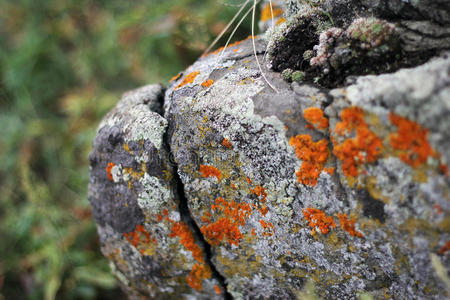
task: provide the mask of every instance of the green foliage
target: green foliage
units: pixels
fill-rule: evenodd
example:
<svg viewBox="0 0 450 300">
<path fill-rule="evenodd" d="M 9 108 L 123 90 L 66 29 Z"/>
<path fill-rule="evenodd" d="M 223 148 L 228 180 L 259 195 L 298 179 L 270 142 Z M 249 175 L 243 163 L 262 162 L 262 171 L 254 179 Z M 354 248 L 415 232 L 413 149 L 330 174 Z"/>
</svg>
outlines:
<svg viewBox="0 0 450 300">
<path fill-rule="evenodd" d="M 88 173 L 88 156 L 98 123 L 125 90 L 154 82 L 164 82 L 193 62 L 231 18 L 237 9 L 226 4 L 232 2 L 211 0 L 144 0 L 125 1 L 113 0 L 76 0 L 62 1 L 0 0 L 0 238 L 0 299 L 121 299 L 114 277 L 110 275 L 107 260 L 102 257 L 87 197 Z M 236 38 L 241 39 L 250 33 L 248 22 L 239 31 Z"/>
</svg>

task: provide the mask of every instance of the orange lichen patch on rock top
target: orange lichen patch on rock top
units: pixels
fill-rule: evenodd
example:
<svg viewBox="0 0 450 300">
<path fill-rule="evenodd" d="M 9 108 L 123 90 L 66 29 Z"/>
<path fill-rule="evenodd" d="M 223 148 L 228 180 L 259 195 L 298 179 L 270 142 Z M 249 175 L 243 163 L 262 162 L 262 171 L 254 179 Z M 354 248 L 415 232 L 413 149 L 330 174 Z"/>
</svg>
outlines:
<svg viewBox="0 0 450 300">
<path fill-rule="evenodd" d="M 199 172 L 200 172 L 202 177 L 216 177 L 218 181 L 220 181 L 222 177 L 222 173 L 218 169 L 213 166 L 207 165 L 200 165 L 200 167 Z"/>
<path fill-rule="evenodd" d="M 224 138 L 222 142 L 222 144 L 223 146 L 228 148 L 229 149 L 233 148 L 232 147 L 231 143 L 228 139 Z"/>
<path fill-rule="evenodd" d="M 283 14 L 284 12 L 285 11 L 281 8 L 275 7 L 272 5 L 272 10 L 270 3 L 268 3 L 262 8 L 261 13 L 260 21 L 265 22 L 272 19 L 272 15 L 273 13 L 273 18 L 275 18 Z"/>
<path fill-rule="evenodd" d="M 297 177 L 299 182 L 305 185 L 315 186 L 322 170 L 329 156 L 328 143 L 326 140 L 320 140 L 317 142 L 313 142 L 310 135 L 298 135 L 294 137 L 291 137 L 289 144 L 294 147 L 295 151 L 297 157 L 302 160 L 302 163 L 299 171 L 296 172 Z"/>
<path fill-rule="evenodd" d="M 181 77 L 181 73 L 178 73 L 178 74 L 172 77 L 169 81 L 170 83 L 180 78 Z"/>
<path fill-rule="evenodd" d="M 111 162 L 109 163 L 108 164 L 106 168 L 107 176 L 107 178 L 111 181 L 113 181 L 113 178 L 111 172 L 112 168 L 116 165 L 115 164 Z"/>
<path fill-rule="evenodd" d="M 186 278 L 187 282 L 191 288 L 200 291 L 202 290 L 202 279 L 206 279 L 211 277 L 211 272 L 210 267 L 204 264 L 200 264 L 196 263 L 193 267 L 190 273 Z"/>
<path fill-rule="evenodd" d="M 173 89 L 175 90 L 179 88 L 184 86 L 185 85 L 193 82 L 198 74 L 200 74 L 200 72 L 199 71 L 195 71 L 186 75 L 180 84 L 179 84 Z"/>
<path fill-rule="evenodd" d="M 307 122 L 313 125 L 318 129 L 320 130 L 327 129 L 329 125 L 329 123 L 328 119 L 324 116 L 324 113 L 321 108 L 312 107 L 305 109 L 303 112 L 303 116 Z"/>
<path fill-rule="evenodd" d="M 269 222 L 265 222 L 265 221 L 261 219 L 260 222 L 261 225 L 264 231 L 262 235 L 263 236 L 272 236 L 274 233 L 274 228 L 273 224 Z"/>
<path fill-rule="evenodd" d="M 265 202 L 267 197 L 267 194 L 264 188 L 263 187 L 258 185 L 254 189 L 250 189 L 251 192 L 259 197 L 261 196 L 263 197 L 259 200 L 262 202 Z"/>
<path fill-rule="evenodd" d="M 315 234 L 316 226 L 322 234 L 325 234 L 329 232 L 330 228 L 335 228 L 336 226 L 334 220 L 331 216 L 326 216 L 326 214 L 322 211 L 318 209 L 314 208 L 305 208 L 307 209 L 303 209 L 303 214 L 305 218 L 309 221 L 309 227 L 313 228 L 311 232 L 312 236 L 313 235 Z"/>
<path fill-rule="evenodd" d="M 185 248 L 187 250 L 191 252 L 195 260 L 202 263 L 204 262 L 202 249 L 199 246 L 195 241 L 194 235 L 190 229 L 186 224 L 181 221 L 179 222 L 175 222 L 170 220 L 172 224 L 170 237 L 175 237 L 175 236 L 180 238 L 180 242 Z"/>
<path fill-rule="evenodd" d="M 450 241 L 447 241 L 445 245 L 440 248 L 438 252 L 443 255 L 444 254 L 448 251 L 450 250 Z"/>
<path fill-rule="evenodd" d="M 344 231 L 348 232 L 351 236 L 362 237 L 363 237 L 363 234 L 359 232 L 355 229 L 355 224 L 356 220 L 354 219 L 348 219 L 347 215 L 345 214 L 338 213 L 338 217 L 340 225 L 340 226 Z"/>
<path fill-rule="evenodd" d="M 227 48 L 230 48 L 238 45 L 245 41 L 253 38 L 253 36 L 249 35 L 246 39 L 239 41 L 237 41 L 233 43 L 228 45 Z M 221 47 L 211 52 L 207 53 L 201 57 L 205 57 L 212 54 L 217 54 L 224 50 L 224 47 Z M 258 36 L 254 36 L 255 40 L 257 37 Z"/>
<path fill-rule="evenodd" d="M 202 82 L 201 85 L 204 87 L 209 87 L 215 82 L 211 79 L 209 79 L 207 80 Z"/>
<path fill-rule="evenodd" d="M 359 173 L 357 167 L 365 163 L 371 163 L 377 160 L 382 150 L 382 140 L 375 135 L 369 128 L 364 119 L 364 113 L 362 109 L 358 107 L 348 107 L 350 108 L 343 109 L 340 116 L 342 121 L 335 126 L 335 133 L 342 136 L 355 130 L 357 136 L 347 139 L 341 144 L 337 146 L 334 140 L 335 145 L 333 153 L 336 157 L 342 161 L 342 168 L 344 175 L 356 177 Z"/>
<path fill-rule="evenodd" d="M 436 157 L 436 154 L 431 147 L 427 140 L 428 130 L 421 127 L 418 123 L 394 114 L 390 112 L 389 118 L 392 124 L 396 125 L 398 132 L 389 134 L 390 144 L 393 149 L 400 150 L 400 159 L 406 163 L 413 167 L 417 167 L 427 162 L 427 158 L 431 156 Z"/>
<path fill-rule="evenodd" d="M 286 20 L 283 16 L 282 18 L 280 18 L 277 20 L 275 25 L 278 25 L 283 23 L 287 21 Z"/>
<path fill-rule="evenodd" d="M 234 200 L 230 201 L 226 201 L 220 196 L 211 207 L 214 212 L 224 214 L 224 217 L 219 218 L 216 222 L 202 226 L 200 230 L 205 236 L 208 241 L 213 245 L 217 245 L 221 241 L 226 240 L 230 245 L 232 244 L 238 246 L 242 235 L 239 229 L 239 226 L 244 226 L 246 220 L 250 215 L 252 213 L 250 205 L 246 203 L 238 203 Z"/>
<path fill-rule="evenodd" d="M 146 254 L 146 249 L 148 245 L 152 244 L 156 244 L 157 242 L 155 238 L 152 238 L 150 233 L 146 231 L 143 225 L 138 224 L 135 231 L 124 233 L 124 236 L 128 241 L 131 244 L 141 252 L 141 254 Z"/>
</svg>

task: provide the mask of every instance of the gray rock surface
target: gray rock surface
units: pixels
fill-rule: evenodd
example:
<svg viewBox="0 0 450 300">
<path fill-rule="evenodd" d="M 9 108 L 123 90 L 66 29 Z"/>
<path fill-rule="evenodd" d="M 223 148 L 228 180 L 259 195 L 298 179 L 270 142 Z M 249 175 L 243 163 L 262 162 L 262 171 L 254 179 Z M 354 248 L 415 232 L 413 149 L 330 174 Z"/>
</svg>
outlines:
<svg viewBox="0 0 450 300">
<path fill-rule="evenodd" d="M 436 1 L 314 1 L 315 7 L 287 0 L 287 22 L 255 41 L 265 80 L 253 54 L 252 40 L 246 40 L 225 50 L 224 55 L 211 54 L 199 59 L 165 90 L 159 85 L 148 86 L 126 94 L 100 125 L 91 156 L 91 178 L 89 193 L 104 253 L 111 261 L 112 268 L 130 297 L 209 299 L 306 299 L 314 294 L 326 299 L 356 299 L 363 296 L 378 299 L 444 299 L 449 296 L 450 244 L 450 181 L 447 170 L 450 159 L 450 53 L 440 51 L 448 48 L 446 33 L 449 16 L 442 9 L 448 3 Z M 367 64 L 366 57 L 374 54 L 363 49 L 392 45 L 389 34 L 394 34 L 400 46 L 393 53 L 392 69 Z M 343 57 L 343 46 L 351 39 L 359 39 L 354 45 L 362 69 L 348 68 L 335 81 L 324 68 L 345 69 L 345 63 L 331 64 Z M 279 56 L 292 45 L 303 48 L 298 56 L 285 58 Z M 367 38 L 353 33 L 361 22 L 371 28 Z M 267 69 L 276 60 L 292 71 L 282 73 Z M 294 38 L 313 32 L 303 46 Z M 315 70 L 311 59 L 323 55 L 324 59 Z M 358 72 L 370 68 L 375 74 L 363 76 Z M 396 60 L 396 51 L 402 52 L 401 60 Z M 404 44 L 407 35 L 413 42 Z M 417 56 L 404 55 L 409 51 Z"/>
</svg>

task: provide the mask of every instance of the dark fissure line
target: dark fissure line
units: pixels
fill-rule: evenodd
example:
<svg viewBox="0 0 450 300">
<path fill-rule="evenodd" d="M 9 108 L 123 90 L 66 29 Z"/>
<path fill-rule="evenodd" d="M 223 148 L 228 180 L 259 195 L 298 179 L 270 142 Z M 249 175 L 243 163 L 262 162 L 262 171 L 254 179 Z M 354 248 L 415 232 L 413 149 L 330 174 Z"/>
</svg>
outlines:
<svg viewBox="0 0 450 300">
<path fill-rule="evenodd" d="M 212 261 L 212 252 L 211 245 L 207 243 L 198 226 L 192 217 L 188 205 L 188 201 L 184 189 L 183 183 L 178 173 L 178 166 L 173 157 L 174 157 L 169 144 L 170 128 L 170 119 L 169 122 L 169 126 L 163 136 L 163 144 L 170 156 L 169 161 L 173 167 L 173 173 L 174 175 L 173 182 L 176 186 L 176 197 L 178 197 L 178 208 L 181 220 L 185 222 L 189 228 L 193 231 L 194 237 L 196 241 L 204 251 L 205 255 L 205 262 L 210 268 L 212 273 L 212 277 L 218 281 L 223 291 L 224 299 L 229 300 L 234 299 L 228 291 L 227 285 L 223 276 L 218 271 Z M 162 115 L 164 118 L 164 97 L 161 102 L 162 108 Z"/>
<path fill-rule="evenodd" d="M 213 277 L 218 280 L 224 292 L 224 299 L 229 300 L 234 299 L 228 291 L 225 279 L 218 271 L 212 261 L 212 253 L 211 244 L 207 243 L 198 226 L 193 219 L 190 213 L 187 203 L 187 199 L 184 192 L 183 183 L 178 175 L 178 171 L 176 167 L 175 174 L 175 179 L 177 188 L 177 192 L 179 199 L 179 210 L 182 218 L 188 225 L 193 231 L 196 239 L 201 246 L 204 250 L 206 258 L 205 259 L 206 263 L 210 266 L 212 273 Z"/>
</svg>

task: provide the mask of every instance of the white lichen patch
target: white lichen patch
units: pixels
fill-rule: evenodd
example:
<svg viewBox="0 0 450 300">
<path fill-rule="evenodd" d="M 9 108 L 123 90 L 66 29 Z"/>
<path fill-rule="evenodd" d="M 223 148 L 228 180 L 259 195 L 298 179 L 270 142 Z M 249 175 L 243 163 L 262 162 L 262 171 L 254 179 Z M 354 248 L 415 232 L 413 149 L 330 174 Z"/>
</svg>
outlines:
<svg viewBox="0 0 450 300">
<path fill-rule="evenodd" d="M 122 166 L 120 165 L 114 165 L 111 169 L 111 175 L 113 179 L 114 183 L 119 183 L 122 178 Z"/>
<path fill-rule="evenodd" d="M 140 208 L 145 211 L 157 212 L 164 208 L 171 199 L 171 194 L 169 190 L 160 183 L 158 177 L 153 177 L 145 173 L 143 177 L 139 180 L 143 187 L 143 192 L 138 195 L 137 201 Z"/>
<path fill-rule="evenodd" d="M 134 107 L 130 109 L 130 113 L 134 118 L 123 127 L 126 134 L 124 138 L 126 143 L 132 141 L 138 142 L 144 140 L 150 140 L 153 144 L 158 150 L 161 148 L 162 143 L 163 135 L 166 129 L 168 121 L 156 113 L 151 112 L 147 110 L 142 107 L 144 105 L 139 105 Z"/>
</svg>

